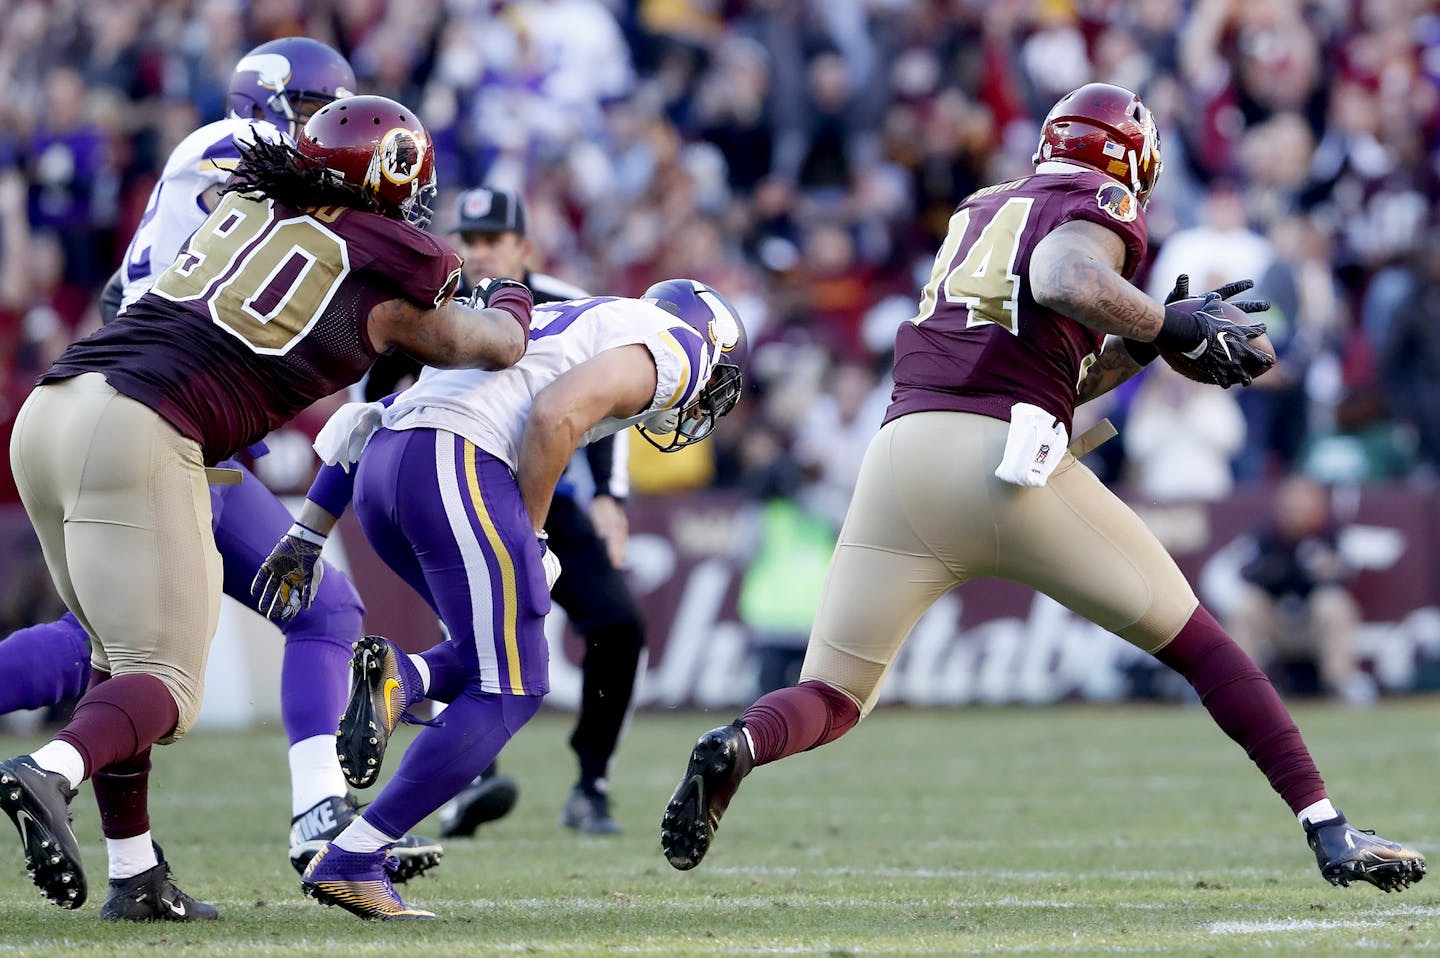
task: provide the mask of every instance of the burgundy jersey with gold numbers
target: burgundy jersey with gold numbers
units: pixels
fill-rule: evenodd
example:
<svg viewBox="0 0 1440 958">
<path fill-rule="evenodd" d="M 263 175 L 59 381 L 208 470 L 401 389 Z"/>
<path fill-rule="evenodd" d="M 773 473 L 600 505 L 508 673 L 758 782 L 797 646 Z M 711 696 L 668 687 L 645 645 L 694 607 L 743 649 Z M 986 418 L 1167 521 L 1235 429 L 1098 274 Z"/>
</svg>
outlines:
<svg viewBox="0 0 1440 958">
<path fill-rule="evenodd" d="M 366 330 L 366 319 L 376 304 L 404 298 L 422 308 L 439 306 L 452 296 L 460 280 L 461 258 L 443 241 L 401 221 L 339 206 L 297 211 L 252 194 L 229 193 L 181 250 L 174 264 L 114 322 L 69 348 L 38 381 L 42 383 L 99 371 L 117 391 L 152 408 L 186 436 L 199 442 L 207 462 L 216 462 L 257 441 L 315 401 L 360 379 L 377 356 Z"/>
<path fill-rule="evenodd" d="M 1126 187 L 1095 170 L 1049 161 L 1036 174 L 975 192 L 958 207 L 923 293 L 918 314 L 897 332 L 893 395 L 886 422 L 913 412 L 936 410 L 973 412 L 1008 421 L 1012 404 L 1026 401 L 1045 410 L 1071 428 L 1077 385 L 1102 344 L 1105 335 L 1035 302 L 1028 278 L 1031 254 L 1040 240 L 1061 225 L 1074 219 L 1092 221 L 1120 235 L 1127 251 L 1122 275 L 1130 279 L 1144 257 L 1147 245 L 1144 211 Z"/>
</svg>

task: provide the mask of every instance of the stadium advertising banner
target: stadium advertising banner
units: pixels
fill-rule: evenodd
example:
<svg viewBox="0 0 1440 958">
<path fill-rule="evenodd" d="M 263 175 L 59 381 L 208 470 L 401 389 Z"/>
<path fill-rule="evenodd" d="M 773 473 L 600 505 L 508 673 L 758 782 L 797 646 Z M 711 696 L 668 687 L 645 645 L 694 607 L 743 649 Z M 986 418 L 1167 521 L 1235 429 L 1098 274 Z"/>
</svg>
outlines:
<svg viewBox="0 0 1440 958">
<path fill-rule="evenodd" d="M 648 624 L 648 666 L 636 700 L 641 707 L 728 707 L 751 702 L 756 690 L 759 647 L 802 647 L 829 549 L 805 519 L 737 496 L 710 494 L 631 501 L 630 577 Z M 978 580 L 941 600 L 918 625 L 887 682 L 882 702 L 921 706 L 1050 702 L 1180 694 L 1175 678 L 1121 640 L 1022 587 L 994 580 Z M 1358 651 L 1383 692 L 1404 692 L 1440 682 L 1440 494 L 1403 487 L 1369 487 L 1336 496 L 1342 552 L 1355 574 L 1350 584 L 1362 611 Z M 1223 622 L 1235 600 L 1251 534 L 1272 508 L 1272 489 L 1253 487 L 1219 504 L 1138 505 L 1138 512 L 1179 561 L 1201 597 Z M 350 565 L 370 611 L 367 628 L 423 645 L 434 618 L 370 553 L 358 531 L 349 521 L 341 527 Z M 553 706 L 571 708 L 579 701 L 579 644 L 557 607 L 551 617 Z"/>
<path fill-rule="evenodd" d="M 636 700 L 640 707 L 732 707 L 749 703 L 755 696 L 764 651 L 802 650 L 834 532 L 792 506 L 709 493 L 632 501 L 629 573 L 648 627 L 648 661 Z M 1045 598 L 1008 582 L 978 580 L 942 599 L 919 623 L 886 683 L 881 702 L 923 706 L 1029 703 L 1176 696 L 1185 692 L 1178 679 L 1123 642 Z M 1342 552 L 1355 573 L 1350 585 L 1363 614 L 1357 641 L 1360 656 L 1385 694 L 1440 688 L 1440 491 L 1376 486 L 1337 496 Z M 1272 510 L 1271 489 L 1244 489 L 1222 504 L 1139 506 L 1137 511 L 1173 553 L 1203 599 L 1223 622 L 1235 600 L 1251 534 Z M 428 608 L 376 558 L 348 514 L 326 548 L 326 558 L 351 573 L 368 607 L 366 627 L 418 652 L 442 634 Z M 6 631 L 57 617 L 61 611 L 25 513 L 17 504 L 0 507 L 0 569 L 8 586 L 0 596 Z M 557 607 L 550 617 L 552 707 L 575 708 L 580 695 L 580 644 Z M 251 685 L 270 680 L 257 673 Z M 237 623 L 222 618 L 222 630 Z"/>
</svg>

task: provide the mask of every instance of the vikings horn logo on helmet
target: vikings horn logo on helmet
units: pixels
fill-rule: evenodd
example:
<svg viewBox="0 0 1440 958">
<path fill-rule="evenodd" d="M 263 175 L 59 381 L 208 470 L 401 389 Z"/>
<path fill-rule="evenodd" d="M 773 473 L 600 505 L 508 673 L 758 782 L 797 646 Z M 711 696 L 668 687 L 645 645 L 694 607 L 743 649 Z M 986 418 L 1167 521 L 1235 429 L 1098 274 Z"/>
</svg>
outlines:
<svg viewBox="0 0 1440 958">
<path fill-rule="evenodd" d="M 278 91 L 284 90 L 292 74 L 292 68 L 289 59 L 283 55 L 272 53 L 246 55 L 236 66 L 234 73 L 256 72 L 258 85 L 267 89 Z"/>
<path fill-rule="evenodd" d="M 722 352 L 730 352 L 740 340 L 740 329 L 738 321 L 722 299 L 702 284 L 696 282 L 696 296 L 710 309 L 712 316 L 708 325 L 707 333 L 711 343 L 719 347 Z"/>
</svg>

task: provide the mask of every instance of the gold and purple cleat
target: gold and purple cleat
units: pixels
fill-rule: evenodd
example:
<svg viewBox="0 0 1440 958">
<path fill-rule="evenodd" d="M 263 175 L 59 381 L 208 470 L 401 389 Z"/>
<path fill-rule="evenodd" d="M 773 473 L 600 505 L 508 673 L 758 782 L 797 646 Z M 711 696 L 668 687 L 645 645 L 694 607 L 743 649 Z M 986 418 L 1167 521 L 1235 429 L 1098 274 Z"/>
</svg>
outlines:
<svg viewBox="0 0 1440 958">
<path fill-rule="evenodd" d="M 400 722 L 407 719 L 406 710 L 413 690 L 407 686 L 406 666 L 413 670 L 401 651 L 385 638 L 371 635 L 364 637 L 355 644 L 351 660 L 352 678 L 351 694 L 337 730 L 337 754 L 345 779 L 355 788 L 369 788 L 378 778 L 390 735 Z"/>
<path fill-rule="evenodd" d="M 313 857 L 302 876 L 301 887 L 304 894 L 326 905 L 338 906 L 363 919 L 390 920 L 429 920 L 437 917 L 434 913 L 407 906 L 393 886 L 391 879 L 395 861 L 386 848 L 367 853 L 348 852 L 331 843 Z"/>
</svg>

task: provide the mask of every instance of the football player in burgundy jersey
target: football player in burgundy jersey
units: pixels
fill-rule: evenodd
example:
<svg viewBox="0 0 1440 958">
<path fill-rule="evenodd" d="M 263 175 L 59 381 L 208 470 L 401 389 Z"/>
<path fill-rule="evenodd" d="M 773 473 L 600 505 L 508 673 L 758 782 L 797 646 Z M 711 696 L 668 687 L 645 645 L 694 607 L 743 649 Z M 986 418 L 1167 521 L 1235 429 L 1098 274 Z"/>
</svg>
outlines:
<svg viewBox="0 0 1440 958">
<path fill-rule="evenodd" d="M 1074 406 L 1118 385 L 1164 348 L 1182 352 L 1217 385 L 1247 384 L 1272 361 L 1248 342 L 1263 326 L 1238 326 L 1222 318 L 1218 300 L 1249 287 L 1245 281 L 1193 300 L 1179 288 L 1167 304 L 1152 300 L 1129 282 L 1146 251 L 1145 205 L 1161 169 L 1160 143 L 1150 114 L 1135 93 L 1107 84 L 1089 84 L 1061 98 L 1043 124 L 1033 175 L 980 190 L 957 207 L 915 317 L 897 332 L 894 396 L 885 423 L 869 447 L 829 570 L 798 686 L 767 694 L 732 724 L 703 734 L 663 815 L 661 841 L 668 862 L 682 870 L 699 865 L 741 780 L 756 766 L 834 741 L 867 715 L 912 626 L 938 598 L 974 577 L 993 576 L 1025 583 L 1150 653 L 1189 680 L 1218 726 L 1243 747 L 1302 824 L 1323 876 L 1336 885 L 1365 880 L 1387 891 L 1402 889 L 1426 874 L 1421 854 L 1352 827 L 1335 808 L 1295 724 L 1269 681 L 1200 604 L 1173 560 L 1140 519 L 1065 449 Z"/>
<path fill-rule="evenodd" d="M 181 738 L 198 713 L 205 660 L 218 615 L 223 565 L 212 534 L 207 468 L 250 445 L 315 401 L 359 379 L 380 351 L 397 347 L 441 368 L 504 368 L 520 358 L 527 342 L 531 297 L 521 284 L 500 285 L 480 309 L 452 300 L 462 264 L 452 248 L 421 230 L 434 189 L 434 152 L 426 129 L 406 107 L 382 97 L 351 97 L 321 107 L 304 126 L 297 148 L 256 138 L 211 214 L 152 286 L 113 323 L 70 347 L 43 376 L 18 415 L 11 447 L 11 466 L 58 592 L 93 639 L 91 683 L 67 726 L 33 755 L 0 761 L 0 805 L 16 824 L 32 879 L 50 901 L 73 909 L 84 903 L 87 887 L 67 808 L 78 783 L 104 769 L 94 784 L 103 822 L 122 822 L 131 836 L 147 836 L 149 747 Z M 177 915 L 203 906 L 171 887 Z"/>
<path fill-rule="evenodd" d="M 223 186 L 240 161 L 242 146 L 259 137 L 293 144 L 304 122 L 327 103 L 353 95 L 356 82 L 350 63 L 330 46 L 306 37 L 284 37 L 257 46 L 240 59 L 229 82 L 230 116 L 198 128 L 174 147 L 150 195 L 143 218 L 129 244 L 123 262 L 101 295 L 100 316 L 106 325 L 148 290 L 218 203 Z M 334 731 L 348 692 L 348 663 L 354 642 L 361 637 L 365 606 L 345 573 L 327 565 L 313 604 L 280 626 L 284 637 L 279 713 L 287 735 L 291 785 L 290 861 L 297 871 L 357 813 L 334 752 Z M 80 697 L 90 681 L 90 639 L 72 612 L 57 620 L 25 628 L 0 641 L 0 713 L 45 707 Z M 251 581 L 276 540 L 290 525 L 293 517 L 277 497 L 238 460 L 225 460 L 217 465 L 242 472 L 242 482 L 211 485 L 215 540 L 223 561 L 225 594 L 249 606 Z M 105 832 L 120 861 L 110 871 L 109 897 L 132 899 L 118 917 L 194 920 L 195 911 L 180 919 L 163 909 L 152 879 L 158 872 L 148 836 L 128 834 L 113 824 Z M 396 880 L 406 880 L 439 862 L 442 847 L 431 839 L 409 836 L 393 850 L 401 864 Z M 248 451 L 264 455 L 263 443 Z"/>
</svg>

